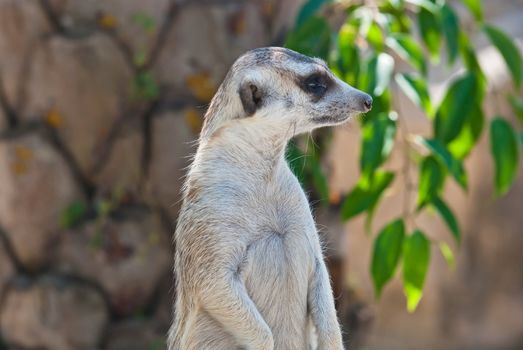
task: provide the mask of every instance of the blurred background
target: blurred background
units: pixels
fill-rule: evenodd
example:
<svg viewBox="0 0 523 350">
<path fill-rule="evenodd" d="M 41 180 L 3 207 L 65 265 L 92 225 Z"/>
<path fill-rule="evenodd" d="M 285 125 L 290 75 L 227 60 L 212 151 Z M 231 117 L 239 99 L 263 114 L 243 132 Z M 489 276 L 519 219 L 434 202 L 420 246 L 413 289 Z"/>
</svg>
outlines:
<svg viewBox="0 0 523 350">
<path fill-rule="evenodd" d="M 322 8 L 312 0 L 304 12 L 302 0 L 191 0 L 0 0 L 0 349 L 63 349 L 154 350 L 165 349 L 165 336 L 171 317 L 173 248 L 171 240 L 180 203 L 180 187 L 201 126 L 206 107 L 231 64 L 246 50 L 262 46 L 286 44 L 299 50 L 301 34 L 296 34 L 297 19 L 313 9 L 329 21 L 334 36 L 356 1 L 343 1 Z M 494 198 L 494 166 L 486 131 L 464 164 L 469 176 L 467 193 L 450 181 L 442 194 L 461 227 L 461 245 L 454 242 L 445 222 L 429 210 L 416 217 L 416 227 L 424 230 L 431 241 L 444 241 L 456 257 L 449 267 L 437 245 L 432 245 L 423 297 L 416 311 L 408 312 L 399 276 L 386 286 L 377 301 L 369 268 L 376 231 L 398 216 L 415 192 L 405 195 L 405 177 L 416 179 L 417 165 L 405 171 L 400 139 L 383 166 L 399 174 L 383 196 L 369 232 L 364 217 L 343 222 L 340 217 L 340 204 L 358 181 L 361 133 L 358 120 L 332 131 L 318 161 L 328 187 L 328 194 L 311 189 L 315 215 L 324 240 L 339 314 L 350 349 L 515 349 L 523 349 L 523 177 L 520 173 L 505 197 Z M 489 85 L 482 105 L 488 119 L 501 112 L 513 124 L 517 114 L 501 94 L 513 86 L 504 58 L 474 25 L 475 19 L 461 1 L 449 1 L 459 18 L 461 28 L 466 29 Z M 523 37 L 523 0 L 482 0 L 483 18 L 508 34 L 520 48 Z M 405 94 L 397 93 L 393 104 L 409 134 L 429 135 L 432 121 Z M 440 101 L 450 78 L 463 64 L 459 62 L 452 68 L 433 63 L 425 80 L 431 96 Z M 436 2 L 406 1 L 429 9 Z M 379 1 L 366 1 L 363 5 L 376 11 Z M 393 55 L 397 67 L 402 67 L 401 57 Z"/>
</svg>

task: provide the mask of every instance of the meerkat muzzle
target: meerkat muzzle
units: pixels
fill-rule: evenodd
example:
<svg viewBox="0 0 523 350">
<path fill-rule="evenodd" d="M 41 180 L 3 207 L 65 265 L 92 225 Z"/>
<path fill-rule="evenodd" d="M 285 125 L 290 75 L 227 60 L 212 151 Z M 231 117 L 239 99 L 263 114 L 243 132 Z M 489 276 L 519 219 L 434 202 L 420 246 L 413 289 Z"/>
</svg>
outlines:
<svg viewBox="0 0 523 350">
<path fill-rule="evenodd" d="M 371 110 L 372 108 L 372 104 L 373 100 L 371 96 L 369 95 L 365 95 L 364 99 L 363 97 L 363 102 L 364 112 L 367 112 Z"/>
<path fill-rule="evenodd" d="M 372 97 L 364 92 L 358 91 L 358 93 L 355 99 L 354 100 L 355 104 L 354 109 L 359 112 L 365 113 L 371 110 L 373 101 Z"/>
</svg>

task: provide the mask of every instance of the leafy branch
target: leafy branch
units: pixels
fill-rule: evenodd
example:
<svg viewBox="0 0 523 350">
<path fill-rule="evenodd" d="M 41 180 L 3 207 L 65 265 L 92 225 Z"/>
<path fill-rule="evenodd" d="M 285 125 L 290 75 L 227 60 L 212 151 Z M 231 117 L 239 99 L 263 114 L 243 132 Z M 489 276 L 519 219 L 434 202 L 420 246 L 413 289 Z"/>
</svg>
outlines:
<svg viewBox="0 0 523 350">
<path fill-rule="evenodd" d="M 416 225 L 415 216 L 428 210 L 436 212 L 447 226 L 458 247 L 461 240 L 461 231 L 454 212 L 445 201 L 444 191 L 447 178 L 451 178 L 466 192 L 468 188 L 468 175 L 464 164 L 482 136 L 484 129 L 488 129 L 495 173 L 494 185 L 497 196 L 508 192 L 517 175 L 521 144 L 523 119 L 523 101 L 520 97 L 523 78 L 523 61 L 520 51 L 509 36 L 497 27 L 485 22 L 480 0 L 461 0 L 462 4 L 469 10 L 474 20 L 473 27 L 465 29 L 450 0 L 371 0 L 346 3 L 323 0 L 309 0 L 302 7 L 293 30 L 288 34 L 286 46 L 305 54 L 325 59 L 334 73 L 341 79 L 373 96 L 375 106 L 361 121 L 362 132 L 360 162 L 360 178 L 341 204 L 340 215 L 344 222 L 365 213 L 369 229 L 383 195 L 392 185 L 398 172 L 403 175 L 404 206 L 402 214 L 379 231 L 374 243 L 371 271 L 377 298 L 401 264 L 404 290 L 409 311 L 415 310 L 422 296 L 423 285 L 430 263 L 430 246 L 435 243 L 451 267 L 455 263 L 452 251 L 444 241 L 433 241 Z M 520 124 L 518 129 L 509 121 L 508 116 L 487 115 L 483 107 L 488 86 L 487 78 L 479 65 L 476 51 L 471 42 L 468 33 L 481 32 L 501 54 L 511 75 L 513 90 L 507 97 Z M 428 137 L 410 133 L 405 116 L 392 102 L 397 100 L 400 92 L 418 106 L 432 124 L 432 135 Z M 300 180 L 318 194 L 327 192 L 328 188 L 318 188 L 316 176 L 324 178 L 318 158 L 308 166 L 319 168 L 305 176 L 299 169 L 307 169 L 303 158 L 311 155 L 292 146 L 289 159 Z M 463 68 L 451 79 L 440 103 L 436 103 L 428 88 L 427 77 L 432 65 Z M 403 148 L 403 166 L 399 171 L 384 171 L 384 165 L 395 148 Z M 328 7 L 346 14 L 344 23 L 334 30 L 321 12 Z M 410 198 L 414 188 L 417 192 L 416 206 L 410 204 Z M 411 169 L 417 169 L 417 185 L 410 177 Z M 402 142 L 395 142 L 399 136 Z"/>
</svg>

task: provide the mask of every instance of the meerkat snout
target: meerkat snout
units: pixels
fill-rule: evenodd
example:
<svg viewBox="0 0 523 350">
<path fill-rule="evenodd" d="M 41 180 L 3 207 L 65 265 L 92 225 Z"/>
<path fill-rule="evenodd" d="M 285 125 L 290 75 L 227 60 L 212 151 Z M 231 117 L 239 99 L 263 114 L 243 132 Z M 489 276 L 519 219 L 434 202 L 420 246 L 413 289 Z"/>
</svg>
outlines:
<svg viewBox="0 0 523 350">
<path fill-rule="evenodd" d="M 372 108 L 372 106 L 373 100 L 371 96 L 365 93 L 361 93 L 358 97 L 358 104 L 360 107 L 360 111 L 363 113 L 365 113 L 371 110 Z"/>
<path fill-rule="evenodd" d="M 347 96 L 347 107 L 353 112 L 358 113 L 365 113 L 371 110 L 373 101 L 372 97 L 366 93 L 354 88 L 343 81 L 339 80 L 338 83 L 342 86 L 345 91 L 345 95 Z"/>
<path fill-rule="evenodd" d="M 366 95 L 363 99 L 363 105 L 365 109 L 364 112 L 367 112 L 371 110 L 372 106 L 373 99 L 372 98 L 370 95 Z"/>
</svg>

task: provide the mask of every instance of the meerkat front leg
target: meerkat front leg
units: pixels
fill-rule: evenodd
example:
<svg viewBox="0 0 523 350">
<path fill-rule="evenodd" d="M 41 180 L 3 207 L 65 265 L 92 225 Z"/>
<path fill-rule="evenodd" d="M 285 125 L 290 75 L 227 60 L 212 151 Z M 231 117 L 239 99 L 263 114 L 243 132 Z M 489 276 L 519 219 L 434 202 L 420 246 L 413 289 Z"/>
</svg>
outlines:
<svg viewBox="0 0 523 350">
<path fill-rule="evenodd" d="M 316 257 L 315 268 L 312 277 L 309 283 L 308 301 L 311 319 L 316 329 L 318 340 L 318 350 L 338 350 L 343 348 L 341 332 L 336 313 L 331 285 L 327 269 L 321 253 Z"/>
<path fill-rule="evenodd" d="M 203 308 L 231 334 L 242 348 L 246 350 L 272 350 L 274 347 L 274 342 L 271 330 L 248 295 L 244 285 L 237 275 L 232 269 L 225 268 L 220 271 L 208 271 L 206 280 L 203 282 L 201 295 L 200 296 Z"/>
</svg>

